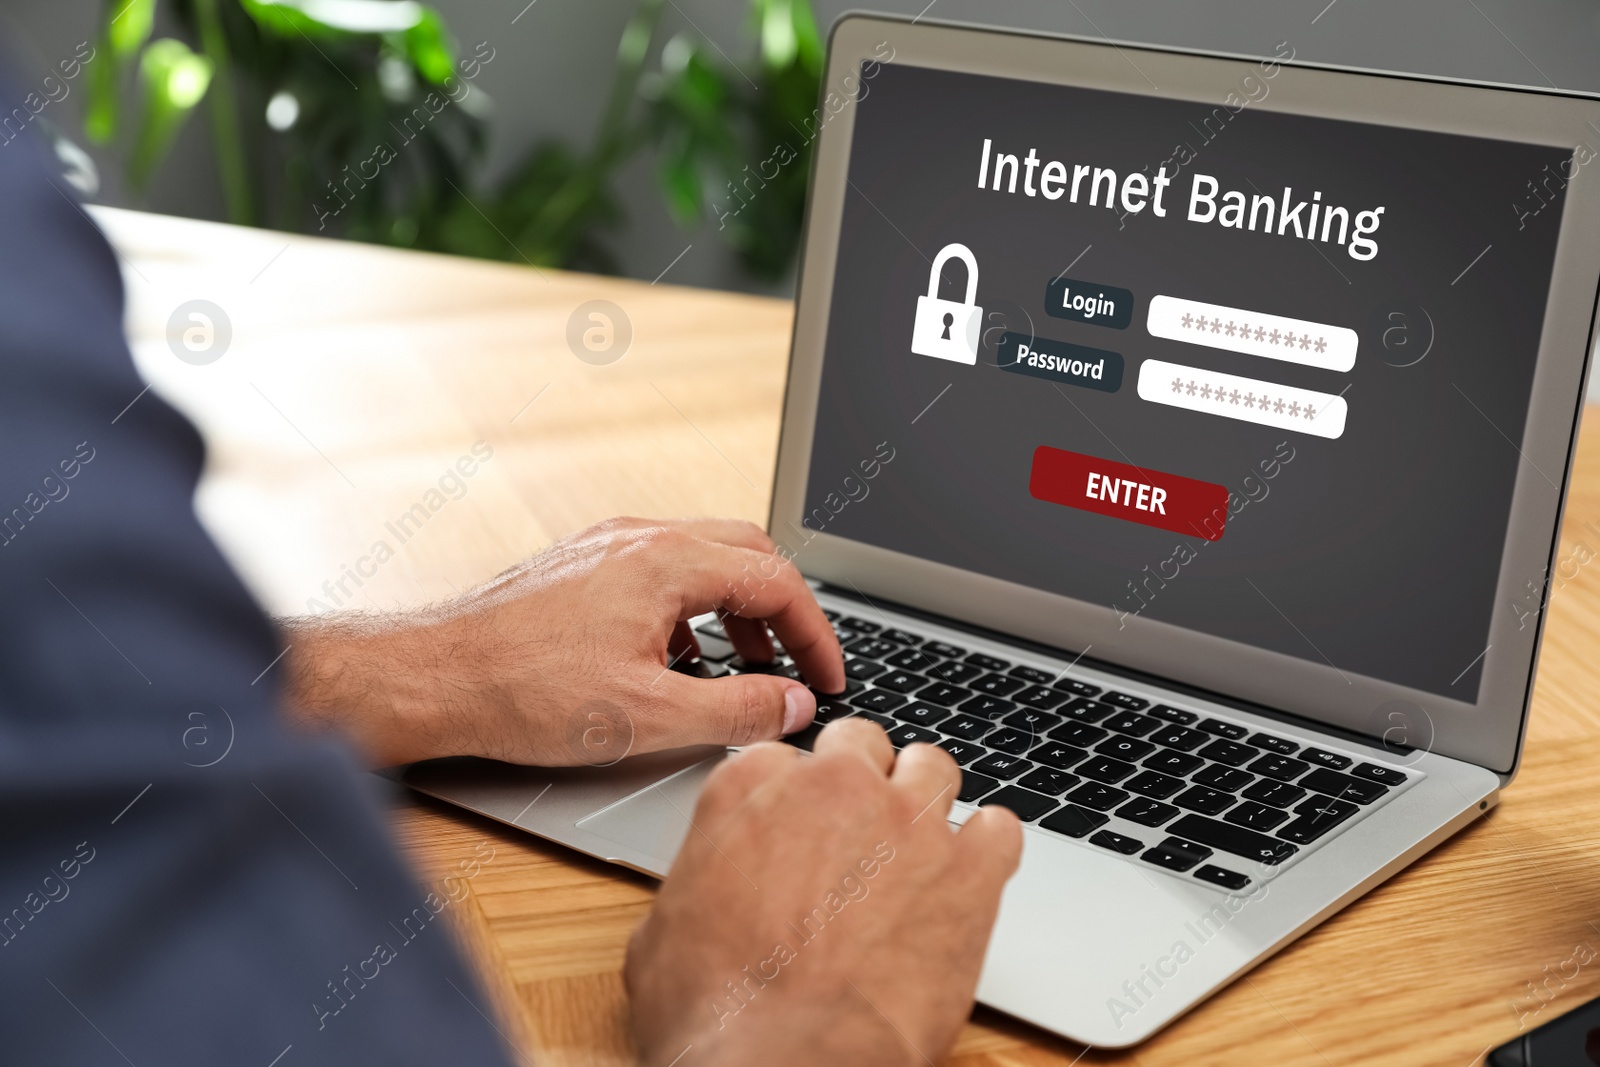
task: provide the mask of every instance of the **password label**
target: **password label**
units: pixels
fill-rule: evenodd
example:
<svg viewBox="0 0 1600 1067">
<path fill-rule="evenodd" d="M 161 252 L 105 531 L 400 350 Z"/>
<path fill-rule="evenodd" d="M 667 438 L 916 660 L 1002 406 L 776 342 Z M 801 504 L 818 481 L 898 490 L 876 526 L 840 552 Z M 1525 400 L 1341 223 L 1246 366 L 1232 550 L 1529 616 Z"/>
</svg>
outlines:
<svg viewBox="0 0 1600 1067">
<path fill-rule="evenodd" d="M 1002 336 L 997 349 L 997 363 L 1003 370 L 1065 384 L 1107 392 L 1117 392 L 1122 384 L 1124 369 L 1123 357 L 1118 353 L 1007 331 Z"/>
</svg>

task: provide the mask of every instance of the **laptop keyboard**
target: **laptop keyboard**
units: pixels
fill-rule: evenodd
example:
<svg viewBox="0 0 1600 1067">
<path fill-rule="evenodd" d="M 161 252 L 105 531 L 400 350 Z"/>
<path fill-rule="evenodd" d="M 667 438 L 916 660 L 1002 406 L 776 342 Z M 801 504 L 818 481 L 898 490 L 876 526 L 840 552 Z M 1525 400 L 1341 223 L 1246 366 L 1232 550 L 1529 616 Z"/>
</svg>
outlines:
<svg viewBox="0 0 1600 1067">
<path fill-rule="evenodd" d="M 1308 746 L 1257 728 L 974 651 L 897 626 L 826 610 L 845 651 L 847 684 L 844 694 L 818 694 L 816 722 L 785 741 L 809 751 L 823 725 L 854 715 L 880 724 L 897 750 L 918 741 L 941 746 L 963 768 L 959 802 L 970 805 L 1004 804 L 1027 823 L 1183 877 L 1237 892 L 1252 883 L 1247 870 L 1273 870 L 1307 851 L 1335 829 L 1352 823 L 1416 775 L 1325 747 Z M 719 622 L 712 618 L 697 625 L 703 659 L 687 669 L 700 674 L 771 672 L 799 678 L 798 671 L 782 650 L 772 664 L 747 664 L 733 653 Z"/>
</svg>

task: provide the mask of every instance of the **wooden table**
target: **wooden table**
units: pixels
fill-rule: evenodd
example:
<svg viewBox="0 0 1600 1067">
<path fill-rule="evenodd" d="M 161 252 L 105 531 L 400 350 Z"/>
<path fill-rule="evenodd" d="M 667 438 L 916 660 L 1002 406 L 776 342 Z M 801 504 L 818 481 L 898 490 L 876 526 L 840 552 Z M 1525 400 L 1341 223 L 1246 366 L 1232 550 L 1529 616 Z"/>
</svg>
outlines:
<svg viewBox="0 0 1600 1067">
<path fill-rule="evenodd" d="M 281 615 L 337 604 L 372 609 L 417 604 L 481 581 L 561 535 L 611 514 L 716 514 L 765 519 L 792 309 L 782 301 L 435 257 L 102 209 L 96 213 L 125 258 L 131 338 L 142 373 L 201 426 L 212 451 L 198 510 L 264 603 Z M 1600 993 L 1600 959 L 1572 970 L 1600 946 L 1600 793 L 1592 786 L 1600 745 L 1600 565 L 1573 566 L 1554 595 L 1523 770 L 1495 812 L 1134 1051 L 1102 1055 L 980 1008 L 948 1062 L 964 1067 L 1123 1062 L 1150 1065 L 1349 1063 L 1470 1067 L 1492 1045 Z M 620 971 L 626 938 L 652 900 L 652 882 L 439 804 L 410 798 L 396 804 L 394 829 L 424 877 L 440 877 L 486 841 L 495 853 L 452 915 L 497 1010 L 500 1028 L 526 1061 L 546 1066 L 631 1063 Z M 189 299 L 211 300 L 231 321 L 232 343 L 217 361 L 199 366 L 176 359 L 165 338 L 170 314 Z M 609 366 L 581 361 L 567 344 L 568 320 L 580 303 L 609 299 L 632 321 L 632 346 Z M 1600 426 L 1589 424 L 1561 546 L 1566 560 L 1580 542 L 1600 554 Z M 494 456 L 401 545 L 386 526 L 427 497 L 448 466 L 482 440 Z M 381 540 L 397 550 L 382 566 L 360 563 Z M 376 573 L 343 582 L 346 567 Z"/>
</svg>

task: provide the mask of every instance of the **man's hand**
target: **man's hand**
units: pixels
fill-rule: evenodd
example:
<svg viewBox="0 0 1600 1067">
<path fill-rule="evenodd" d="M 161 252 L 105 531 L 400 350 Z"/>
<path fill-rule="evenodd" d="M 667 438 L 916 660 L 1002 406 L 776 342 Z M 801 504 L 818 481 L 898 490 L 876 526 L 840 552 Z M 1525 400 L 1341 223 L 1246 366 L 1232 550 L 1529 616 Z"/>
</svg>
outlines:
<svg viewBox="0 0 1600 1067">
<path fill-rule="evenodd" d="M 1015 815 L 1001 807 L 984 807 L 954 834 L 946 821 L 961 775 L 950 756 L 935 747 L 911 745 L 898 758 L 878 726 L 848 718 L 823 730 L 809 759 L 786 745 L 758 745 L 728 760 L 710 776 L 694 814 L 693 826 L 648 919 L 631 939 L 625 972 L 642 1063 L 650 1067 L 720 1065 L 887 1067 L 940 1062 L 969 1012 L 1002 887 L 1019 863 L 1022 836 Z"/>
<path fill-rule="evenodd" d="M 768 626 L 811 684 L 825 693 L 844 689 L 843 661 L 836 637 L 804 581 L 760 528 L 742 521 L 615 519 L 573 535 L 460 599 L 417 613 L 290 620 L 287 701 L 301 720 L 347 733 L 381 766 L 446 755 L 473 755 L 540 765 L 608 764 L 631 754 L 698 744 L 748 744 L 802 729 L 815 715 L 815 700 L 804 684 L 787 678 L 754 674 L 711 680 L 690 678 L 668 667 L 696 653 L 687 619 L 713 609 L 722 613 L 729 639 L 746 661 L 770 661 L 774 652 Z"/>
</svg>

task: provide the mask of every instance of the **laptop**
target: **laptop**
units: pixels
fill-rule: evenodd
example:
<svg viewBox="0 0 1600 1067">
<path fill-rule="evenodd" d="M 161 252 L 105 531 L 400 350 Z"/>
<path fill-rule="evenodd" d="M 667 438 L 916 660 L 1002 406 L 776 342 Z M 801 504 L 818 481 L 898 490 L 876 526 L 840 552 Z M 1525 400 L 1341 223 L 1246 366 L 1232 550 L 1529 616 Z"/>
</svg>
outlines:
<svg viewBox="0 0 1600 1067">
<path fill-rule="evenodd" d="M 813 585 L 845 647 L 849 692 L 820 699 L 818 724 L 790 741 L 806 747 L 824 723 L 855 714 L 881 723 L 896 744 L 941 744 L 964 768 L 953 824 L 987 803 L 1010 806 L 1026 824 L 1022 866 L 1007 887 L 977 992 L 979 1002 L 1090 1046 L 1123 1047 L 1139 1042 L 1487 812 L 1516 774 L 1585 387 L 1600 264 L 1600 101 L 1579 95 L 1297 64 L 1288 45 L 1258 59 L 851 14 L 832 27 L 822 104 L 796 138 L 815 143 L 814 169 L 769 531 Z M 410 786 L 572 848 L 658 876 L 668 870 L 707 772 L 730 752 L 702 748 L 561 771 L 453 759 L 409 768 Z M 712 615 L 697 620 L 700 674 L 795 668 L 740 662 Z"/>
</svg>

